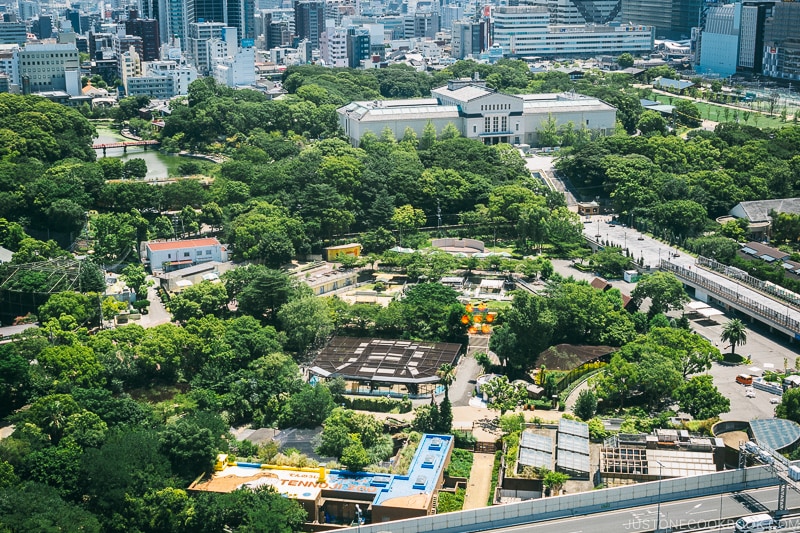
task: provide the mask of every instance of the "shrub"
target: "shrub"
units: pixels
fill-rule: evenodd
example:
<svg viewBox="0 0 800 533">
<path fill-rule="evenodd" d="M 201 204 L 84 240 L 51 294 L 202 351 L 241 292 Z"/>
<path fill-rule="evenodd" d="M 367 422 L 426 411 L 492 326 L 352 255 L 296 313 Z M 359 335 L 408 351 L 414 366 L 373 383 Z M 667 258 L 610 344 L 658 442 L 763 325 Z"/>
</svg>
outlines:
<svg viewBox="0 0 800 533">
<path fill-rule="evenodd" d="M 474 457 L 472 453 L 466 450 L 455 448 L 451 455 L 450 463 L 446 471 L 446 475 L 453 477 L 469 477 L 473 462 Z"/>
<path fill-rule="evenodd" d="M 465 489 L 459 488 L 454 492 L 440 491 L 438 496 L 437 513 L 444 513 L 458 511 L 462 510 L 464 502 L 465 493 Z"/>
<path fill-rule="evenodd" d="M 499 478 L 499 474 L 502 462 L 503 452 L 499 450 L 495 452 L 494 466 L 493 464 L 489 498 L 486 505 L 490 506 L 494 504 L 495 493 Z"/>
<path fill-rule="evenodd" d="M 456 448 L 466 449 L 471 450 L 476 446 L 477 440 L 473 433 L 465 431 L 453 431 L 454 440 L 454 444 Z"/>
<path fill-rule="evenodd" d="M 342 401 L 348 409 L 382 412 L 405 413 L 412 411 L 412 401 L 406 398 L 400 399 L 381 397 L 374 398 L 370 397 L 344 397 Z"/>
</svg>

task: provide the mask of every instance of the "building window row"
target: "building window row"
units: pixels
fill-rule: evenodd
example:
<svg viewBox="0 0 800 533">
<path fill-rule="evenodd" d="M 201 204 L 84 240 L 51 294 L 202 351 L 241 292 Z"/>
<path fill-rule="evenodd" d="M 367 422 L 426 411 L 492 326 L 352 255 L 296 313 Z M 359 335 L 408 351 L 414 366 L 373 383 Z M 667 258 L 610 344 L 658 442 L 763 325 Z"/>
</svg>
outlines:
<svg viewBox="0 0 800 533">
<path fill-rule="evenodd" d="M 510 110 L 512 105 L 508 104 L 487 104 L 485 105 L 481 105 L 481 111 L 491 111 Z"/>
</svg>

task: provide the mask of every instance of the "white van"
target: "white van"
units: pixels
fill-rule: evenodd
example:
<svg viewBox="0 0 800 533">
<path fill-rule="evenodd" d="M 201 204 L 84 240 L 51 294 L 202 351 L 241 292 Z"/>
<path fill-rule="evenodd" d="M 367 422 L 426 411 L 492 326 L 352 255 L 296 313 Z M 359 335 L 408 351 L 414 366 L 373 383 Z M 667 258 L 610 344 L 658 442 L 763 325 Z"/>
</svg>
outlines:
<svg viewBox="0 0 800 533">
<path fill-rule="evenodd" d="M 769 514 L 756 514 L 758 515 L 745 516 L 736 521 L 735 526 L 735 531 L 746 532 L 761 532 L 771 530 L 777 527 L 776 521 Z"/>
</svg>

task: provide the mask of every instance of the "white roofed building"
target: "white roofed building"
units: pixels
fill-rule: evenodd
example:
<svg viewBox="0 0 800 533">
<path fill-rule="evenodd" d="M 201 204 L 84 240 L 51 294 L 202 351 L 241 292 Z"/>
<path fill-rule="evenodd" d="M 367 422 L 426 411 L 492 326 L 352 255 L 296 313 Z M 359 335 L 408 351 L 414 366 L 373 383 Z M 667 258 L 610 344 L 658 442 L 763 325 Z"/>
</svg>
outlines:
<svg viewBox="0 0 800 533">
<path fill-rule="evenodd" d="M 411 128 L 420 137 L 429 121 L 440 132 L 449 124 L 453 124 L 462 136 L 481 140 L 487 144 L 503 143 L 536 145 L 538 133 L 551 116 L 559 127 L 571 123 L 576 130 L 584 128 L 603 135 L 613 132 L 616 119 L 616 109 L 601 100 L 573 93 L 516 95 L 503 94 L 486 87 L 484 82 L 478 80 L 462 79 L 449 81 L 448 85 L 431 90 L 433 99 L 381 100 L 351 103 L 338 109 L 340 124 L 354 145 L 358 144 L 365 133 L 369 131 L 379 137 L 387 126 L 398 139 L 403 136 L 406 128 Z"/>
</svg>

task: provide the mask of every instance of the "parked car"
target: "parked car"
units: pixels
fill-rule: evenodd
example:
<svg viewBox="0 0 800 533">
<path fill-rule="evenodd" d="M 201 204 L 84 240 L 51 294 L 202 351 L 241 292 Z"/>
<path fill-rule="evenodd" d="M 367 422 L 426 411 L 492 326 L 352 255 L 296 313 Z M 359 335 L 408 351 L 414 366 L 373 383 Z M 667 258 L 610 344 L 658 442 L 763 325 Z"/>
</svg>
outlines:
<svg viewBox="0 0 800 533">
<path fill-rule="evenodd" d="M 781 399 L 777 397 L 774 397 L 770 398 L 770 403 L 773 404 L 779 404 L 781 401 Z"/>
<path fill-rule="evenodd" d="M 755 391 L 753 390 L 747 390 L 746 393 L 746 397 L 751 398 L 755 398 Z"/>
</svg>

